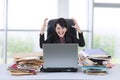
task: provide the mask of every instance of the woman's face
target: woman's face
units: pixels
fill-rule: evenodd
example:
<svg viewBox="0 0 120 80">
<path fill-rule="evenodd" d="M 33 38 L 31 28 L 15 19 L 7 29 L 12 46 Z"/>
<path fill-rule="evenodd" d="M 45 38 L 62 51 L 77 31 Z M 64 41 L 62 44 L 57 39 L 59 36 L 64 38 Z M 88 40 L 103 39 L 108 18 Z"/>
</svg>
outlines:
<svg viewBox="0 0 120 80">
<path fill-rule="evenodd" d="M 58 24 L 57 23 L 55 30 L 58 36 L 62 38 L 62 36 L 63 38 L 66 32 L 67 32 L 67 28 L 65 27 L 63 27 Z"/>
</svg>

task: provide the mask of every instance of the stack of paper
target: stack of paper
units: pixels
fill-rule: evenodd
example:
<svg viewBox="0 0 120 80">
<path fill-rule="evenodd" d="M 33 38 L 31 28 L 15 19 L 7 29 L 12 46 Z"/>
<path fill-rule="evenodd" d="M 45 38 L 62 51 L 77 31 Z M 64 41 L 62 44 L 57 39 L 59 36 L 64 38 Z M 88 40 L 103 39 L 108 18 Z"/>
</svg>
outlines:
<svg viewBox="0 0 120 80">
<path fill-rule="evenodd" d="M 34 70 L 30 69 L 19 68 L 15 67 L 17 68 L 13 67 L 11 67 L 17 65 L 15 64 L 13 65 L 7 69 L 9 70 L 11 75 L 19 76 L 22 75 L 36 75 L 36 71 L 33 69 Z"/>
<path fill-rule="evenodd" d="M 113 67 L 110 65 L 111 56 L 103 50 L 101 49 L 83 49 L 81 52 L 80 56 L 80 60 L 82 63 L 82 67 L 81 68 L 84 73 L 94 75 L 101 75 L 109 73 L 108 72 L 108 68 L 109 68 Z"/>
<path fill-rule="evenodd" d="M 35 56 L 33 57 L 29 56 L 25 56 L 25 53 L 24 56 L 17 57 L 19 56 L 15 57 L 14 58 L 14 65 L 13 63 L 10 67 L 9 65 L 8 71 L 9 70 L 11 75 L 17 75 L 15 76 L 22 75 L 34 75 L 38 73 L 36 72 L 39 72 L 43 64 L 43 60 L 42 56 Z M 28 55 L 27 53 L 26 55 Z"/>
<path fill-rule="evenodd" d="M 81 52 L 83 55 L 84 56 L 96 63 L 100 65 L 103 65 L 104 62 L 109 62 L 111 60 L 111 56 L 103 50 L 101 49 L 83 49 Z"/>
<path fill-rule="evenodd" d="M 82 66 L 82 70 L 85 74 L 94 75 L 104 75 L 108 73 L 108 69 L 104 66 Z"/>
</svg>

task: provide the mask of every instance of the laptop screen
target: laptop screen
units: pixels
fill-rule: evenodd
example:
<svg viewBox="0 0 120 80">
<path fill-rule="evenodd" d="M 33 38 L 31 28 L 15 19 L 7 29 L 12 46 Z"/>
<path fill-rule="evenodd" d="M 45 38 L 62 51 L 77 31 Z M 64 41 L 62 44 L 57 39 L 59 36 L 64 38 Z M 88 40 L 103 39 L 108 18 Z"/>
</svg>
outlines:
<svg viewBox="0 0 120 80">
<path fill-rule="evenodd" d="M 68 43 L 64 44 L 59 43 L 61 44 L 56 43 L 58 44 L 53 43 L 55 44 L 50 44 L 46 43 L 48 44 L 43 44 L 43 59 L 44 61 L 43 68 L 78 68 L 78 44 L 74 44 L 70 43 L 72 44 L 66 44 Z"/>
</svg>

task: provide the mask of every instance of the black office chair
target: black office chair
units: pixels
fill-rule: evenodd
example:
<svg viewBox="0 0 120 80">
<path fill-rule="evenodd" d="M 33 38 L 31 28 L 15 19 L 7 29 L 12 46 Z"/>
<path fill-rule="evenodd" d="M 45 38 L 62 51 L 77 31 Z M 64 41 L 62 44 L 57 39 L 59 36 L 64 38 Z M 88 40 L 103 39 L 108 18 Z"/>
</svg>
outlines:
<svg viewBox="0 0 120 80">
<path fill-rule="evenodd" d="M 55 23 L 57 20 L 58 19 L 53 19 L 49 21 L 48 24 L 47 33 L 47 37 L 54 33 L 55 32 L 54 27 Z M 66 19 L 68 27 L 68 29 L 72 35 L 77 36 L 76 29 L 72 27 L 73 24 L 74 26 L 74 24 L 72 20 L 73 19 Z"/>
</svg>

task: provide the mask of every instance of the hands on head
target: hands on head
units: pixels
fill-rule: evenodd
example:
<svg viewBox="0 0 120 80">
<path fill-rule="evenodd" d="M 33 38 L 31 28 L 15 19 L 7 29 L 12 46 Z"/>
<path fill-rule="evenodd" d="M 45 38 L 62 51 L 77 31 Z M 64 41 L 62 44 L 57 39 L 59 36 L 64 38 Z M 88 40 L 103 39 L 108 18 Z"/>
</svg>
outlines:
<svg viewBox="0 0 120 80">
<path fill-rule="evenodd" d="M 44 32 L 48 24 L 47 22 L 48 18 L 45 18 L 43 24 L 42 28 L 41 29 L 41 34 L 40 32 L 41 35 L 45 33 Z"/>
<path fill-rule="evenodd" d="M 76 29 L 80 34 L 81 32 L 81 30 L 77 22 L 73 17 L 72 19 L 74 23 L 74 25 L 72 27 Z"/>
<path fill-rule="evenodd" d="M 45 18 L 44 20 L 43 27 L 46 27 L 48 23 L 47 22 L 48 18 Z"/>
<path fill-rule="evenodd" d="M 41 29 L 41 34 L 40 32 L 41 35 L 45 33 L 44 32 L 48 24 L 47 20 L 48 22 L 48 18 L 45 18 L 43 24 L 42 28 Z M 81 32 L 81 30 L 75 18 L 72 18 L 72 19 L 74 23 L 74 25 L 72 27 L 76 29 L 80 34 Z"/>
</svg>

